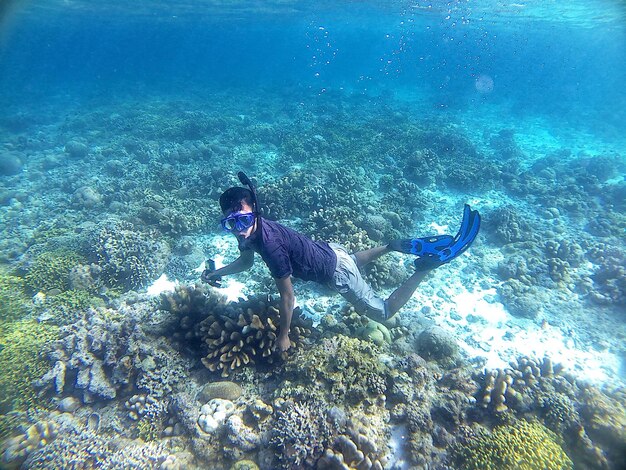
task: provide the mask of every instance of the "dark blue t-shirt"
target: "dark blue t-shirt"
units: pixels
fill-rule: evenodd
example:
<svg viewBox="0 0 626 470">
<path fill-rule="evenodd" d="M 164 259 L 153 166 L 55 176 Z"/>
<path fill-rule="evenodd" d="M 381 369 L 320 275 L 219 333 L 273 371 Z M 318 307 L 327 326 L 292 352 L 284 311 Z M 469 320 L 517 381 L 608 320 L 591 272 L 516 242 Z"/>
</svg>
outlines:
<svg viewBox="0 0 626 470">
<path fill-rule="evenodd" d="M 241 251 L 252 249 L 260 254 L 274 278 L 279 279 L 290 275 L 308 281 L 313 281 L 326 284 L 332 280 L 336 265 L 336 255 L 330 246 L 325 242 L 314 241 L 292 229 L 270 220 L 262 219 L 260 235 L 258 230 L 248 239 L 238 244 Z"/>
</svg>

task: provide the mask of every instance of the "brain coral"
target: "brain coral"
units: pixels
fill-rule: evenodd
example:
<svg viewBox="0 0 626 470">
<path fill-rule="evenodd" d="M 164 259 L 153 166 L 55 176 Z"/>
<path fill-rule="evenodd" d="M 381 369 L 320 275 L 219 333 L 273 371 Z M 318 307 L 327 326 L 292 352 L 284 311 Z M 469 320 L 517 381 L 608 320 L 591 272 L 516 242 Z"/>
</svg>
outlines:
<svg viewBox="0 0 626 470">
<path fill-rule="evenodd" d="M 457 447 L 456 455 L 460 468 L 467 470 L 498 470 L 505 469 L 528 470 L 563 470 L 572 468 L 572 462 L 556 441 L 556 436 L 539 423 L 520 421 L 514 424 L 497 427 L 490 433 L 478 433 L 469 439 L 465 445 Z"/>
</svg>

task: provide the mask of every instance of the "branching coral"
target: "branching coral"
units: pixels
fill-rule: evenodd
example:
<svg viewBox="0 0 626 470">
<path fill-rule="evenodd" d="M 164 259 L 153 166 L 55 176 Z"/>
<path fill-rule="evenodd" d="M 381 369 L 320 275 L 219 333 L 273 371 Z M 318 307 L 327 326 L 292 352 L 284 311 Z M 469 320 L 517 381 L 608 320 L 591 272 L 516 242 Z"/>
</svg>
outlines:
<svg viewBox="0 0 626 470">
<path fill-rule="evenodd" d="M 0 323 L 18 319 L 26 313 L 26 296 L 24 292 L 24 282 L 22 278 L 0 271 Z"/>
<path fill-rule="evenodd" d="M 326 338 L 308 350 L 302 350 L 287 362 L 284 369 L 294 384 L 305 384 L 309 394 L 313 394 L 321 392 L 330 403 L 359 402 L 369 397 L 375 398 L 385 392 L 387 387 L 387 368 L 379 359 L 379 349 L 372 343 L 340 335 L 330 338 Z"/>
<path fill-rule="evenodd" d="M 82 263 L 86 260 L 75 252 L 61 249 L 42 253 L 37 256 L 27 270 L 25 277 L 27 287 L 33 292 L 43 291 L 46 292 L 55 289 L 63 291 L 70 287 L 70 271 L 77 265 Z"/>
<path fill-rule="evenodd" d="M 210 289 L 198 286 L 179 286 L 173 293 L 162 295 L 161 308 L 180 315 L 178 331 L 174 333 L 175 340 L 187 349 L 191 347 L 201 348 L 207 353 L 201 362 L 212 372 L 220 372 L 222 377 L 228 377 L 232 372 L 249 364 L 264 363 L 272 363 L 285 354 L 280 355 L 274 351 L 274 345 L 277 337 L 279 321 L 278 300 L 267 297 L 255 297 L 245 301 L 225 303 L 224 298 Z M 292 346 L 298 347 L 302 345 L 304 338 L 312 334 L 312 322 L 303 318 L 299 308 L 293 311 L 290 335 Z"/>
<path fill-rule="evenodd" d="M 478 433 L 471 437 L 461 446 L 457 447 L 455 456 L 460 468 L 467 470 L 498 470 L 506 468 L 513 468 L 521 470 L 564 470 L 572 468 L 572 462 L 557 442 L 557 437 L 539 423 L 533 423 L 522 420 L 514 424 L 496 427 L 491 433 Z"/>
<path fill-rule="evenodd" d="M 273 445 L 279 452 L 279 458 L 282 468 L 289 469 L 295 468 L 308 469 L 318 468 L 315 464 L 324 451 L 330 437 L 330 429 L 326 414 L 325 406 L 322 402 L 315 401 L 295 402 L 286 402 L 282 409 L 278 410 L 271 441 Z"/>
<path fill-rule="evenodd" d="M 550 378 L 564 370 L 561 364 L 554 365 L 548 356 L 539 362 L 523 356 L 517 363 L 511 363 L 511 368 L 495 370 L 485 372 L 483 387 L 478 398 L 479 403 L 486 408 L 492 408 L 497 412 L 502 412 L 508 409 L 507 402 L 519 405 L 522 399 L 522 394 L 527 388 L 532 386 L 542 379 Z"/>
<path fill-rule="evenodd" d="M 0 414 L 13 410 L 25 410 L 41 406 L 41 401 L 37 397 L 31 382 L 37 379 L 46 371 L 47 365 L 45 358 L 41 356 L 47 343 L 57 338 L 58 329 L 52 325 L 48 325 L 29 320 L 23 320 L 7 325 L 2 325 L 0 332 Z"/>
<path fill-rule="evenodd" d="M 150 281 L 156 278 L 163 272 L 169 256 L 170 250 L 166 241 L 158 240 L 154 234 L 142 231 L 132 224 L 125 222 L 107 222 L 94 234 L 93 247 L 94 253 L 97 258 L 104 277 L 110 285 L 132 288 L 142 287 Z"/>
<path fill-rule="evenodd" d="M 212 312 L 199 324 L 200 336 L 203 340 L 208 351 L 207 355 L 202 359 L 203 364 L 211 371 L 220 371 L 222 377 L 227 377 L 235 370 L 246 365 L 261 361 L 272 364 L 278 357 L 274 351 L 274 346 L 278 332 L 279 315 L 278 308 L 278 300 L 255 298 L 246 301 L 230 304 L 225 307 L 223 312 Z M 303 319 L 298 307 L 293 313 L 290 331 L 290 338 L 293 346 L 300 347 L 305 337 L 311 335 L 311 322 Z"/>
</svg>

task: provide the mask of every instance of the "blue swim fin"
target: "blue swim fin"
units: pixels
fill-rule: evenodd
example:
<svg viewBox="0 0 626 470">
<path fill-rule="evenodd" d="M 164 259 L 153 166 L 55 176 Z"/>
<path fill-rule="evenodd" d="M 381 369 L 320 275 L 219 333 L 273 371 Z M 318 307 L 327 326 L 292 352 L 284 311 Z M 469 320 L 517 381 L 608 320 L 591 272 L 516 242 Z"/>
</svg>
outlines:
<svg viewBox="0 0 626 470">
<path fill-rule="evenodd" d="M 450 245 L 438 253 L 440 261 L 447 262 L 460 255 L 467 250 L 476 237 L 479 231 L 481 220 L 480 214 L 475 210 L 471 210 L 470 206 L 465 203 L 464 212 L 461 228 Z"/>
<path fill-rule="evenodd" d="M 450 261 L 467 250 L 477 236 L 480 226 L 481 219 L 478 211 L 472 210 L 469 205 L 465 204 L 463 218 L 460 229 L 457 234 L 453 237 L 449 235 L 441 235 L 430 237 L 400 240 L 395 240 L 388 244 L 388 248 L 397 251 L 408 254 L 412 254 L 418 257 L 415 261 L 415 266 L 417 270 L 428 270 L 437 267 Z"/>
</svg>

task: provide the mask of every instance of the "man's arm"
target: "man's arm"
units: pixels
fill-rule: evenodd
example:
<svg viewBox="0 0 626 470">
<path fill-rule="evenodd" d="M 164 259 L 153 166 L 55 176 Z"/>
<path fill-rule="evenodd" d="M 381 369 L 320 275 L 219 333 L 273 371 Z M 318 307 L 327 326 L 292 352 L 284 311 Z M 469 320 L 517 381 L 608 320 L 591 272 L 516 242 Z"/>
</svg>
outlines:
<svg viewBox="0 0 626 470">
<path fill-rule="evenodd" d="M 289 332 L 295 301 L 291 276 L 287 276 L 280 279 L 276 279 L 276 283 L 280 296 L 279 310 L 280 318 L 280 328 L 279 335 L 276 341 L 276 346 L 281 353 L 288 350 L 290 346 Z"/>
<path fill-rule="evenodd" d="M 206 271 L 202 274 L 201 278 L 204 282 L 208 282 L 211 278 L 234 274 L 248 270 L 254 265 L 254 250 L 247 250 L 241 252 L 239 257 L 229 264 L 221 268 L 211 272 Z"/>
</svg>

